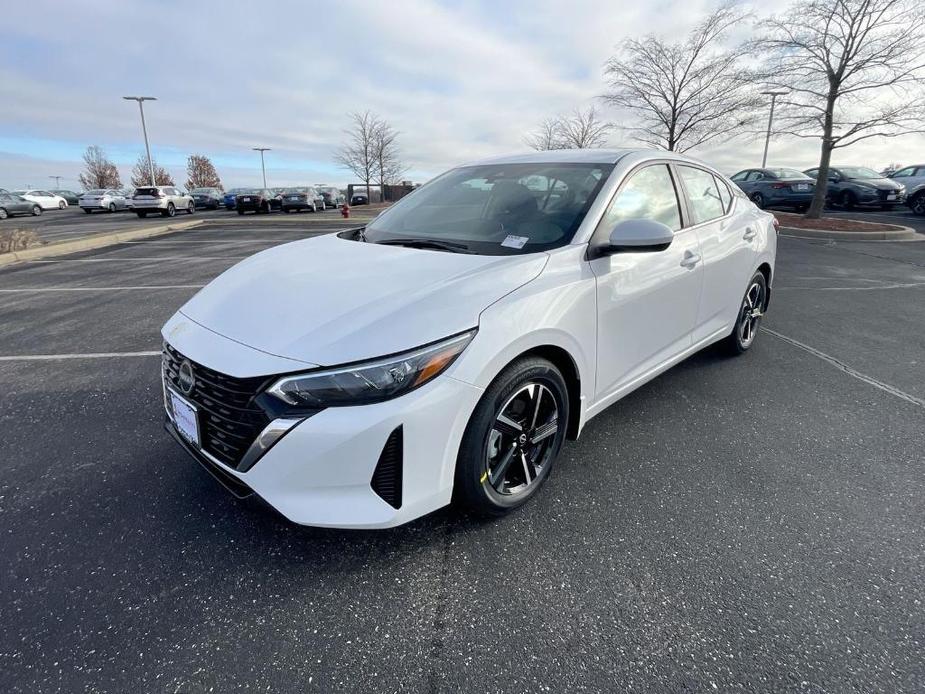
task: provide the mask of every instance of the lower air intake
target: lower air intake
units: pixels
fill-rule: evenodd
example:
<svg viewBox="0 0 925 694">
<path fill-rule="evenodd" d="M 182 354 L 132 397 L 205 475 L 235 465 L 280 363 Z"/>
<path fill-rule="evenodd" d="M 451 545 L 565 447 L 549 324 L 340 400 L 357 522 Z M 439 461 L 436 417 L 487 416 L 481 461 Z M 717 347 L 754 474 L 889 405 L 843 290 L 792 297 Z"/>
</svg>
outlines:
<svg viewBox="0 0 925 694">
<path fill-rule="evenodd" d="M 389 436 L 382 451 L 370 483 L 374 492 L 395 509 L 400 508 L 402 503 L 403 436 L 403 429 L 400 425 Z"/>
</svg>

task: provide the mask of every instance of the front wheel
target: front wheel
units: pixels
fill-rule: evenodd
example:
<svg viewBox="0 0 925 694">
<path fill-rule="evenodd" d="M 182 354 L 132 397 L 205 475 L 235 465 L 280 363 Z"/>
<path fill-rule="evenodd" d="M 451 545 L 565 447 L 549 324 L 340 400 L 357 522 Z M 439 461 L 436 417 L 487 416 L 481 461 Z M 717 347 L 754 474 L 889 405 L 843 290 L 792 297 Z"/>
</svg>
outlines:
<svg viewBox="0 0 925 694">
<path fill-rule="evenodd" d="M 32 208 L 32 215 L 35 216 L 41 216 L 43 212 L 42 208 L 38 205 L 34 205 Z"/>
<path fill-rule="evenodd" d="M 751 199 L 756 206 L 760 209 L 764 209 L 766 204 L 763 194 L 759 192 L 755 192 L 751 195 Z"/>
<path fill-rule="evenodd" d="M 187 213 L 190 215 L 194 214 L 195 210 L 195 204 L 192 202 L 190 202 L 187 208 Z"/>
<path fill-rule="evenodd" d="M 909 207 L 913 213 L 920 216 L 925 215 L 925 193 L 921 193 L 912 198 L 912 199 L 909 203 Z"/>
<path fill-rule="evenodd" d="M 730 335 L 725 338 L 723 345 L 728 353 L 735 355 L 741 355 L 753 346 L 767 302 L 767 282 L 763 273 L 756 272 L 749 283 L 739 311 L 735 325 Z"/>
<path fill-rule="evenodd" d="M 67 207 L 67 203 L 64 201 L 60 201 L 58 204 L 58 208 L 61 210 L 65 209 Z"/>
<path fill-rule="evenodd" d="M 0 208 L 0 220 L 4 220 L 8 218 L 9 214 L 5 208 Z"/>
<path fill-rule="evenodd" d="M 849 191 L 844 191 L 839 198 L 839 202 L 840 206 L 847 210 L 852 210 L 855 206 L 855 199 L 853 194 Z"/>
<path fill-rule="evenodd" d="M 138 211 L 140 212 L 136 212 L 137 216 L 140 218 L 146 218 L 147 216 L 147 212 L 142 212 Z"/>
<path fill-rule="evenodd" d="M 455 475 L 454 500 L 461 506 L 480 515 L 501 516 L 526 503 L 539 489 L 548 477 L 565 438 L 569 407 L 566 383 L 559 369 L 548 360 L 536 357 L 525 357 L 512 363 L 499 374 L 488 388 L 476 407 L 467 426 L 460 448 Z"/>
<path fill-rule="evenodd" d="M 93 211 L 89 208 L 83 208 L 83 211 L 87 214 L 91 214 L 92 212 Z"/>
<path fill-rule="evenodd" d="M 116 206 L 113 202 L 108 205 L 108 212 L 111 213 L 115 213 L 116 211 Z"/>
<path fill-rule="evenodd" d="M 244 216 L 244 210 L 240 209 L 237 210 L 238 215 Z"/>
</svg>

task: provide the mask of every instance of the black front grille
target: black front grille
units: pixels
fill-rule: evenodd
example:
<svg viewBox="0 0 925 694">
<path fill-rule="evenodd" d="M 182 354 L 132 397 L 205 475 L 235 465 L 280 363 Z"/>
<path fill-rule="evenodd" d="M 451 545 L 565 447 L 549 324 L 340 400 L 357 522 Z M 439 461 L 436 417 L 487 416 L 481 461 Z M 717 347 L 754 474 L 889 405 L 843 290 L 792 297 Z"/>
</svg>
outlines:
<svg viewBox="0 0 925 694">
<path fill-rule="evenodd" d="M 207 368 L 190 360 L 194 378 L 194 387 L 188 395 L 180 387 L 179 370 L 186 357 L 165 343 L 163 353 L 163 372 L 167 384 L 197 407 L 199 414 L 198 420 L 202 449 L 233 469 L 237 468 L 245 453 L 258 435 L 271 421 L 266 412 L 256 404 L 255 399 L 262 391 L 267 381 L 266 377 L 240 378 L 229 376 Z"/>
<path fill-rule="evenodd" d="M 389 436 L 382 451 L 370 483 L 373 491 L 394 508 L 399 509 L 402 503 L 403 443 L 403 429 L 400 425 Z"/>
</svg>

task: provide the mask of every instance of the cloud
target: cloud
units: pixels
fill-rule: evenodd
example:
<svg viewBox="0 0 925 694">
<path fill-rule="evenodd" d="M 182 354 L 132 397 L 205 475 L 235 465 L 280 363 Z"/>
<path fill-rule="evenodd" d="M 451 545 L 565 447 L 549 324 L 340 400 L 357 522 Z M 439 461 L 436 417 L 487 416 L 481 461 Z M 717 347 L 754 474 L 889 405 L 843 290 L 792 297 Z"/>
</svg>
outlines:
<svg viewBox="0 0 925 694">
<path fill-rule="evenodd" d="M 226 2 L 222 4 L 99 0 L 72 4 L 40 0 L 4 9 L 5 36 L 0 48 L 0 85 L 7 97 L 0 105 L 0 185 L 11 188 L 55 174 L 65 175 L 74 187 L 84 147 L 99 143 L 112 154 L 125 175 L 143 148 L 136 104 L 121 99 L 125 94 L 150 94 L 159 98 L 145 107 L 153 153 L 181 181 L 187 153 L 211 155 L 228 186 L 259 182 L 259 161 L 251 146 L 271 146 L 267 161 L 270 184 L 352 180 L 332 162 L 351 111 L 371 109 L 388 120 L 401 132 L 400 144 L 415 180 L 423 180 L 461 161 L 523 149 L 523 135 L 545 117 L 590 102 L 603 91 L 602 65 L 622 39 L 656 30 L 664 35 L 682 35 L 712 3 L 703 0 L 659 0 L 629 5 L 588 0 L 516 2 L 409 0 L 395 3 L 345 2 Z M 912 137 L 899 141 L 874 141 L 845 152 L 845 159 L 875 165 L 907 159 L 909 148 L 924 142 Z M 753 139 L 697 152 L 698 156 L 731 170 L 760 161 L 762 143 Z M 772 162 L 812 165 L 818 142 L 772 142 Z M 53 18 L 37 24 L 35 16 Z"/>
</svg>

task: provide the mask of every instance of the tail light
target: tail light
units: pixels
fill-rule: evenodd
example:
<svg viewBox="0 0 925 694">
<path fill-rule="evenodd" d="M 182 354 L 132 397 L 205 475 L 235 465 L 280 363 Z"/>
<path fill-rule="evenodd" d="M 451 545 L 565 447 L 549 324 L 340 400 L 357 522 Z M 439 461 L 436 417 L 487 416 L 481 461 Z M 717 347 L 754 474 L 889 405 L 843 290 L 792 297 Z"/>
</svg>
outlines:
<svg viewBox="0 0 925 694">
<path fill-rule="evenodd" d="M 776 190 L 788 188 L 789 186 L 788 184 L 784 183 L 773 183 L 771 187 Z"/>
<path fill-rule="evenodd" d="M 779 220 L 774 216 L 772 222 L 773 226 L 777 235 L 779 235 Z"/>
</svg>

